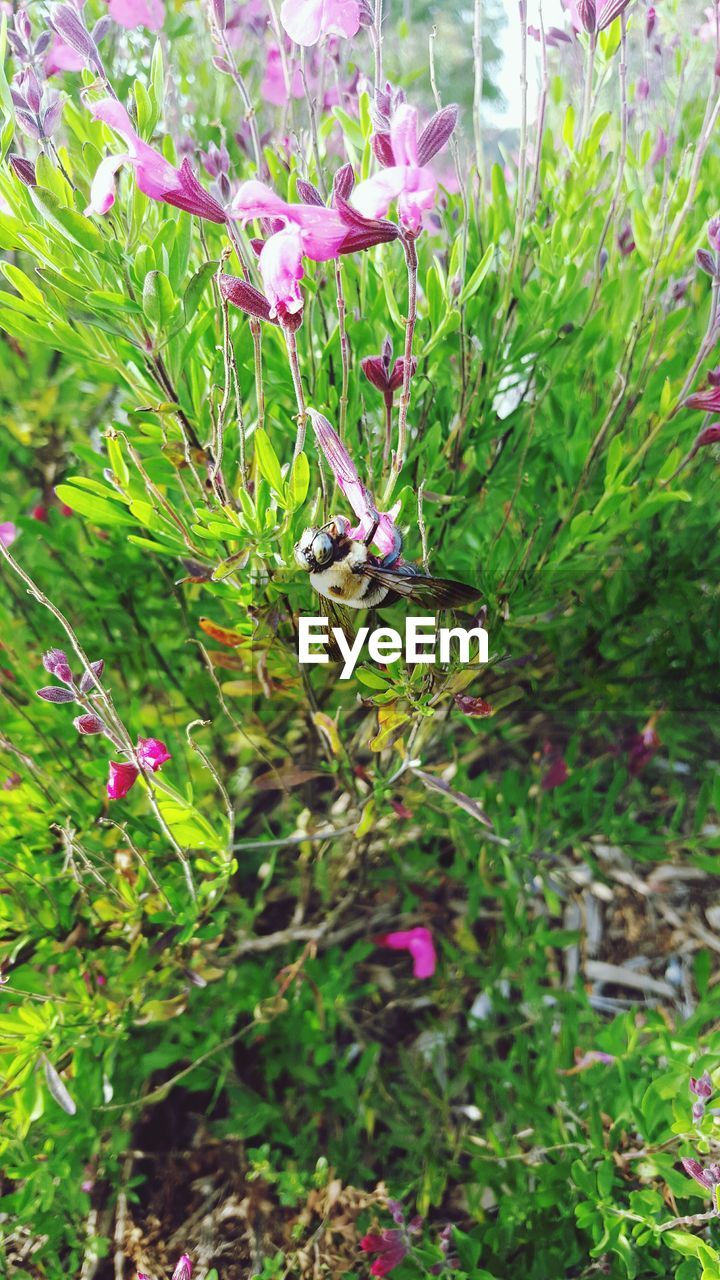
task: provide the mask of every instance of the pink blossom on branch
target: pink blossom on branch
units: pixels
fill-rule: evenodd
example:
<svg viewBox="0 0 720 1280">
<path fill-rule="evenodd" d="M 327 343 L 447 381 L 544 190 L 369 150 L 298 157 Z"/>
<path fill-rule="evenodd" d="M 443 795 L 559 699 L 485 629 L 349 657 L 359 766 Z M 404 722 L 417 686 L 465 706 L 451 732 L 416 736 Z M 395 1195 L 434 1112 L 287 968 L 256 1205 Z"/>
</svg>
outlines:
<svg viewBox="0 0 720 1280">
<path fill-rule="evenodd" d="M 260 248 L 258 264 L 266 296 L 245 282 L 229 276 L 221 277 L 221 287 L 225 297 L 252 315 L 294 328 L 301 322 L 303 301 L 299 286 L 303 273 L 303 257 L 319 263 L 396 238 L 398 231 L 392 223 L 364 218 L 347 204 L 337 191 L 334 196 L 335 207 L 329 208 L 318 202 L 296 204 L 285 201 L 263 182 L 251 180 L 241 184 L 230 205 L 227 217 L 240 221 L 243 226 L 258 219 L 273 231 Z"/>
<path fill-rule="evenodd" d="M 136 750 L 138 759 L 143 766 L 153 772 L 158 770 L 171 758 L 171 754 L 164 743 L 156 738 L 145 738 L 139 737 Z"/>
<path fill-rule="evenodd" d="M 108 12 L 111 18 L 126 29 L 134 29 L 138 27 L 144 27 L 151 31 L 160 31 L 164 23 L 165 11 L 163 0 L 109 0 Z"/>
<path fill-rule="evenodd" d="M 373 141 L 374 150 L 384 167 L 378 173 L 356 186 L 351 202 L 359 212 L 370 218 L 384 217 L 395 201 L 401 223 L 407 232 L 416 236 L 422 227 L 424 213 L 434 206 L 438 183 L 427 163 L 445 144 L 453 132 L 457 118 L 457 107 L 450 106 L 437 113 L 418 137 L 418 112 L 404 101 L 394 107 L 389 126 L 389 133 L 380 132 Z"/>
<path fill-rule="evenodd" d="M 19 531 L 13 522 L 8 521 L 0 523 L 0 543 L 6 547 L 10 547 L 18 536 Z"/>
<path fill-rule="evenodd" d="M 350 38 L 356 35 L 361 25 L 361 7 L 357 0 L 284 0 L 280 12 L 280 20 L 286 32 L 295 43 L 306 47 L 314 45 L 325 37 L 334 35 L 346 38 Z"/>
<path fill-rule="evenodd" d="M 115 99 L 105 98 L 91 106 L 92 115 L 122 136 L 128 145 L 127 153 L 108 156 L 100 163 L 92 183 L 90 201 L 85 211 L 86 216 L 91 214 L 102 215 L 108 212 L 115 200 L 114 178 L 117 171 L 123 164 L 128 164 L 134 169 L 137 186 L 145 195 L 216 223 L 223 223 L 227 220 L 225 212 L 218 202 L 200 185 L 187 160 L 177 169 L 157 151 L 139 137 L 124 106 Z"/>
<path fill-rule="evenodd" d="M 106 790 L 109 799 L 123 799 L 134 785 L 140 772 L 137 767 L 129 762 L 118 762 L 110 761 L 109 766 L 109 772 Z"/>
<path fill-rule="evenodd" d="M 413 976 L 422 979 L 432 977 L 436 968 L 436 954 L 431 931 L 425 927 L 421 926 L 409 930 L 392 932 L 377 939 L 380 944 L 396 950 L 408 950 L 413 960 Z M 378 1271 L 374 1274 L 384 1274 Z"/>
</svg>

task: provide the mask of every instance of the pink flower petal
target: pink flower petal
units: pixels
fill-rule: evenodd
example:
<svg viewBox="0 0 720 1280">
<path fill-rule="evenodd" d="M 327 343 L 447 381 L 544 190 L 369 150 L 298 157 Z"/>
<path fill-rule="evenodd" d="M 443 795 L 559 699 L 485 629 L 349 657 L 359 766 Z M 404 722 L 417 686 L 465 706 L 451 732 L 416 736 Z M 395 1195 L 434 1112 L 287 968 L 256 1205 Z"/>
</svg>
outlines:
<svg viewBox="0 0 720 1280">
<path fill-rule="evenodd" d="M 428 978 L 434 974 L 436 966 L 436 954 L 431 931 L 427 928 L 422 926 L 406 931 L 397 931 L 386 935 L 380 940 L 382 944 L 393 949 L 409 951 L 413 959 L 413 973 L 416 978 Z"/>
<path fill-rule="evenodd" d="M 325 36 L 334 35 L 346 38 L 350 38 L 357 34 L 360 26 L 360 7 L 356 0 L 284 0 L 280 13 L 281 22 L 286 32 L 295 43 L 306 47 L 314 45 Z"/>
<path fill-rule="evenodd" d="M 134 29 L 138 27 L 144 27 L 152 31 L 159 31 L 163 25 L 165 14 L 164 5 L 161 0 L 109 0 L 109 14 L 111 18 L 126 29 Z"/>
<path fill-rule="evenodd" d="M 102 160 L 96 172 L 92 182 L 89 202 L 84 211 L 85 216 L 96 215 L 100 216 L 106 214 L 115 202 L 115 176 L 119 168 L 125 163 L 133 163 L 133 158 L 129 154 L 109 155 Z"/>
<path fill-rule="evenodd" d="M 303 298 L 299 288 L 299 283 L 303 276 L 302 258 L 303 254 L 303 241 L 299 229 L 291 225 L 271 236 L 264 245 L 259 258 L 259 267 L 266 295 L 270 305 L 270 318 L 297 314 L 303 309 Z"/>
<path fill-rule="evenodd" d="M 120 799 L 125 797 L 135 783 L 139 775 L 138 770 L 134 764 L 124 762 L 120 763 L 111 761 L 109 765 L 109 773 L 107 785 L 107 794 L 110 799 Z"/>
<path fill-rule="evenodd" d="M 391 122 L 390 133 L 394 159 L 397 166 L 405 166 L 418 167 L 418 117 L 416 109 L 406 103 L 401 103 L 394 112 Z"/>
</svg>

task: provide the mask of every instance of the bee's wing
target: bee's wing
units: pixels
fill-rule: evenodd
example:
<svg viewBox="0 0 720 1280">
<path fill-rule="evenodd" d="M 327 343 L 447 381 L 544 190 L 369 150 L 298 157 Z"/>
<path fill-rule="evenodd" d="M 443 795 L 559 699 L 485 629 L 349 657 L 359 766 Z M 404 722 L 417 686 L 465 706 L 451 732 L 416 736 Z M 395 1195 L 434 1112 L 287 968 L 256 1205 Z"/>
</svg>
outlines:
<svg viewBox="0 0 720 1280">
<path fill-rule="evenodd" d="M 423 575 L 403 567 L 382 567 L 369 560 L 360 570 L 364 575 L 381 584 L 402 597 L 437 610 L 447 608 L 457 608 L 471 603 L 479 597 L 480 591 L 460 582 Z"/>
<path fill-rule="evenodd" d="M 355 642 L 355 631 L 348 611 L 338 604 L 324 596 L 317 596 L 320 603 L 320 612 L 318 616 L 324 616 L 328 624 L 328 655 L 331 662 L 339 662 L 344 663 L 346 659 L 334 638 L 333 628 L 340 628 L 351 647 Z"/>
</svg>

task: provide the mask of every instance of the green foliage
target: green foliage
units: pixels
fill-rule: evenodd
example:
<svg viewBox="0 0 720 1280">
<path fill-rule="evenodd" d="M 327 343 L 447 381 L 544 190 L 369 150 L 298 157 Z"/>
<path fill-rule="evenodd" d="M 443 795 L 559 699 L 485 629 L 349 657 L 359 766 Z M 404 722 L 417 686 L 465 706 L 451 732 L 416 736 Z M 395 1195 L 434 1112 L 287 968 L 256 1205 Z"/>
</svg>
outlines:
<svg viewBox="0 0 720 1280">
<path fill-rule="evenodd" d="M 565 961 L 582 940 L 572 910 L 580 885 L 612 885 L 609 849 L 643 872 L 660 863 L 714 876 L 718 843 L 716 447 L 686 459 L 703 418 L 681 404 L 713 365 L 712 284 L 693 264 L 715 206 L 720 164 L 705 127 L 713 51 L 689 33 L 679 5 L 663 7 L 665 79 L 655 101 L 620 119 L 620 21 L 599 38 L 591 116 L 585 119 L 570 54 L 552 67 L 544 135 L 480 178 L 473 164 L 469 48 L 463 64 L 460 191 L 442 193 L 421 237 L 407 456 L 396 484 L 407 558 L 478 586 L 487 609 L 489 668 L 361 665 L 346 685 L 331 667 L 299 668 L 294 651 L 297 613 L 316 611 L 292 558 L 301 531 L 348 507 L 323 473 L 312 433 L 293 462 L 300 411 L 282 330 L 222 307 L 216 275 L 254 261 L 247 237 L 144 196 L 126 168 L 107 217 L 84 215 L 96 166 L 119 142 L 82 104 L 96 77 L 69 73 L 61 130 L 35 158 L 37 186 L 27 188 L 7 161 L 0 168 L 0 521 L 14 521 L 19 535 L 0 562 L 0 869 L 1 1222 L 0 1259 L 14 1276 L 79 1275 L 89 1253 L 110 1254 L 112 1229 L 89 1216 L 103 1195 L 113 1208 L 140 1120 L 168 1106 L 171 1126 L 200 1115 L 211 1141 L 241 1148 L 243 1178 L 267 1190 L 283 1219 L 334 1182 L 370 1193 L 379 1185 L 429 1222 L 397 1280 L 428 1274 L 441 1259 L 436 1229 L 452 1220 L 458 1280 L 592 1276 L 715 1280 L 720 1274 L 720 1225 L 666 1223 L 710 1207 L 678 1160 L 717 1158 L 715 1118 L 693 1125 L 686 1081 L 720 1060 L 716 945 L 700 933 L 680 953 L 694 951 L 690 1002 L 601 1007 Z M 377 501 L 390 487 L 382 398 L 360 370 L 389 334 L 401 355 L 408 307 L 407 267 L 397 241 L 340 259 L 344 312 L 332 263 L 306 264 L 305 314 L 296 339 L 305 401 L 337 425 Z M 227 138 L 233 184 L 256 173 L 236 134 L 243 112 L 235 79 L 216 71 L 200 8 L 170 5 L 164 42 L 116 32 L 103 48 L 111 81 L 145 137 L 171 160 L 187 127 L 196 149 Z M 71 634 L 91 661 L 104 658 L 103 688 L 129 739 L 161 737 L 172 759 L 119 801 L 105 797 L 110 740 L 75 733 L 72 708 L 39 700 L 45 650 L 61 647 L 79 672 Z M 286 109 L 290 151 L 264 147 L 270 183 L 282 198 L 295 199 L 298 178 L 327 178 L 346 156 L 363 176 L 373 169 L 369 94 L 324 114 L 313 141 L 304 99 Z M 413 982 L 408 958 L 377 947 L 378 934 L 421 924 L 432 928 L 440 959 L 433 980 Z M 287 1276 L 312 1233 L 299 1217 L 255 1274 Z M 25 147 L 0 77 L 0 152 Z M 628 749 L 648 722 L 661 740 L 641 772 Z M 637 7 L 628 10 L 631 66 L 647 52 Z M 391 1220 L 373 1201 L 355 1212 L 358 1233 Z M 494 715 L 466 716 L 454 698 L 464 692 L 488 700 Z M 243 43 L 237 63 L 259 101 L 257 59 Z M 556 756 L 568 766 L 562 786 L 546 786 Z M 653 157 L 658 125 L 671 137 L 667 157 Z M 343 313 L 350 353 L 346 403 L 343 388 Z M 372 66 L 366 35 L 347 57 Z M 152 1175 L 144 1170 L 129 1198 L 140 1205 Z M 370 1259 L 356 1252 L 349 1275 L 366 1276 Z M 400 77 L 412 98 L 417 77 L 410 59 Z M 281 120 L 263 103 L 262 132 Z"/>
</svg>

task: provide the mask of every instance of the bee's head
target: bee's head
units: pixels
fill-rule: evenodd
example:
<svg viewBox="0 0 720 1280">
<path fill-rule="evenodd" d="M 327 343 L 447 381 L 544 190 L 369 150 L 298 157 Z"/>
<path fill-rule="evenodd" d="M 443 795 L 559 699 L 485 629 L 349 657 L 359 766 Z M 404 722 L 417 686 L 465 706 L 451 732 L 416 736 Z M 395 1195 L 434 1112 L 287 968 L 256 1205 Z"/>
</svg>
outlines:
<svg viewBox="0 0 720 1280">
<path fill-rule="evenodd" d="M 335 537 L 336 531 L 332 523 L 321 528 L 313 527 L 305 530 L 300 539 L 295 545 L 294 552 L 296 562 L 300 568 L 308 572 L 314 572 L 327 567 L 332 563 L 335 553 Z"/>
</svg>

